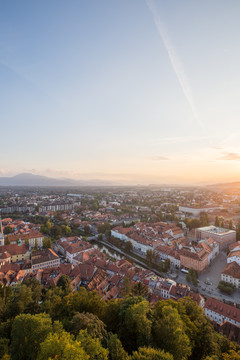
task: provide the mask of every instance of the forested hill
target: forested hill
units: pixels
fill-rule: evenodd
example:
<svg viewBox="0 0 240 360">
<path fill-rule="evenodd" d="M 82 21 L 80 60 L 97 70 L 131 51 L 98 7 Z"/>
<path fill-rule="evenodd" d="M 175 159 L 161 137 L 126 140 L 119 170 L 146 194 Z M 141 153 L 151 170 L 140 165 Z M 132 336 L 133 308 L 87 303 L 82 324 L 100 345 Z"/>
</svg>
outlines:
<svg viewBox="0 0 240 360">
<path fill-rule="evenodd" d="M 209 320 L 205 317 L 202 309 L 189 298 L 182 299 L 177 302 L 170 300 L 159 301 L 153 307 L 145 298 L 129 296 L 123 299 L 113 300 L 106 302 L 101 300 L 95 292 L 87 292 L 85 288 L 72 292 L 67 277 L 61 277 L 57 286 L 46 291 L 35 278 L 30 278 L 14 289 L 7 287 L 0 288 L 0 358 L 16 360 L 47 360 L 51 359 L 66 360 L 185 360 L 235 360 L 240 359 L 240 351 L 238 346 L 232 343 L 223 336 L 215 332 Z"/>
</svg>

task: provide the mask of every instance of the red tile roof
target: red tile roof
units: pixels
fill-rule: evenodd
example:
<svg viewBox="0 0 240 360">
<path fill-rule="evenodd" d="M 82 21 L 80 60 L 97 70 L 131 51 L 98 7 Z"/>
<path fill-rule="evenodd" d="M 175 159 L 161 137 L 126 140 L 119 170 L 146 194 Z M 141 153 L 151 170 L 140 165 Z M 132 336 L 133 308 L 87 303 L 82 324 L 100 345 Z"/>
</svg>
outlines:
<svg viewBox="0 0 240 360">
<path fill-rule="evenodd" d="M 207 298 L 205 305 L 205 308 L 209 309 L 215 312 L 231 319 L 240 323 L 240 309 L 237 308 L 224 303 L 213 298 Z"/>
<path fill-rule="evenodd" d="M 224 274 L 228 275 L 234 277 L 232 278 L 240 279 L 240 266 L 234 261 L 230 263 L 225 266 L 221 273 Z"/>
</svg>

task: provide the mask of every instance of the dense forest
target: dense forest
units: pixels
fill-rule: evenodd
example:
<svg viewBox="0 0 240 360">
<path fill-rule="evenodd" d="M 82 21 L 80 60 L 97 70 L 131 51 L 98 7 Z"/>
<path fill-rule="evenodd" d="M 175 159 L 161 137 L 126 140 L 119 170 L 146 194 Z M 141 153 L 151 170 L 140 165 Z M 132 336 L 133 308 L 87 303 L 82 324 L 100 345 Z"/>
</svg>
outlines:
<svg viewBox="0 0 240 360">
<path fill-rule="evenodd" d="M 46 289 L 34 278 L 30 278 L 15 288 L 7 287 L 0 287 L 0 358 L 16 360 L 49 360 L 53 359 L 84 360 L 90 359 L 109 360 L 228 360 L 240 359 L 240 351 L 238 345 L 231 342 L 225 337 L 215 331 L 209 320 L 205 317 L 202 309 L 188 297 L 178 301 L 164 300 L 152 305 L 142 296 L 130 296 L 105 302 L 94 292 L 89 292 L 84 288 L 72 292 L 69 279 L 63 274 L 55 288 Z"/>
</svg>

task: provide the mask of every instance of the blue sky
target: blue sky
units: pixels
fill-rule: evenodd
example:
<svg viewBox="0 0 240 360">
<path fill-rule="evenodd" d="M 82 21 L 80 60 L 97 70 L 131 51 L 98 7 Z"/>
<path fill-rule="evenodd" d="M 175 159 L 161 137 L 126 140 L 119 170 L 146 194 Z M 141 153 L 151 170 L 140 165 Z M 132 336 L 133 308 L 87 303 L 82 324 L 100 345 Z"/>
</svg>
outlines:
<svg viewBox="0 0 240 360">
<path fill-rule="evenodd" d="M 0 175 L 6 176 L 25 171 L 57 177 L 96 178 L 108 179 L 124 183 L 179 182 L 194 183 L 238 180 L 240 173 L 239 125 L 240 105 L 240 49 L 239 45 L 240 31 L 239 20 L 240 4 L 238 0 L 169 1 L 151 0 L 92 1 L 74 0 L 13 1 L 1 0 L 0 5 L 0 107 L 1 132 Z"/>
</svg>

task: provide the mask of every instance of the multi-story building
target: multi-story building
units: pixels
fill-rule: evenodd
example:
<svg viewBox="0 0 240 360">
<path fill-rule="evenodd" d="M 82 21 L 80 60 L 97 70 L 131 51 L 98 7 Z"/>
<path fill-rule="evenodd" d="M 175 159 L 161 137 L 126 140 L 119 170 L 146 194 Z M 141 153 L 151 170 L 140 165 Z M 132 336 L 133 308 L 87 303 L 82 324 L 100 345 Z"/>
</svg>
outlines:
<svg viewBox="0 0 240 360">
<path fill-rule="evenodd" d="M 177 284 L 172 286 L 169 294 L 171 299 L 176 300 L 187 296 L 191 288 L 186 285 L 181 284 Z"/>
<path fill-rule="evenodd" d="M 184 212 L 182 213 L 187 213 L 192 214 L 192 215 L 197 217 L 199 216 L 201 212 L 211 212 L 220 208 L 219 206 L 207 206 L 203 207 L 185 206 L 179 206 L 179 211 Z"/>
<path fill-rule="evenodd" d="M 94 248 L 89 242 L 83 241 L 78 237 L 71 237 L 67 238 L 63 238 L 57 241 L 54 246 L 55 251 L 59 252 L 59 253 L 63 254 L 70 263 L 73 263 L 73 259 L 78 255 L 82 253 L 92 251 Z"/>
<path fill-rule="evenodd" d="M 0 247 L 0 259 L 5 259 L 5 262 L 13 263 L 26 260 L 27 258 L 28 260 L 30 256 L 30 252 L 28 246 L 24 244 L 18 243 L 20 244 L 15 244 L 5 245 Z"/>
<path fill-rule="evenodd" d="M 204 240 L 210 238 L 214 239 L 219 245 L 220 250 L 223 249 L 227 248 L 229 244 L 236 242 L 236 231 L 222 228 L 213 225 L 209 226 L 203 227 L 195 229 L 195 235 L 197 240 Z"/>
<path fill-rule="evenodd" d="M 204 309 L 205 313 L 206 317 L 207 316 L 213 321 L 220 325 L 224 322 L 226 321 L 236 326 L 240 327 L 240 309 L 237 308 L 224 303 L 213 298 L 207 298 Z"/>
<path fill-rule="evenodd" d="M 208 264 L 208 253 L 203 249 L 196 249 L 196 251 L 192 251 L 189 249 L 182 248 L 184 249 L 179 250 L 180 260 L 180 264 L 182 268 L 187 269 L 193 268 L 195 270 L 199 273 L 202 273 L 207 268 Z"/>
<path fill-rule="evenodd" d="M 31 262 L 32 266 L 31 267 L 32 271 L 36 271 L 39 269 L 49 268 L 54 267 L 59 267 L 60 265 L 60 259 L 58 255 L 51 249 L 42 249 L 44 250 L 39 250 L 32 252 L 31 258 Z"/>
<path fill-rule="evenodd" d="M 9 234 L 8 236 L 8 240 L 10 243 L 11 244 L 17 244 L 20 239 L 23 244 L 28 244 L 30 249 L 32 249 L 37 246 L 38 248 L 42 248 L 43 246 L 43 241 L 44 237 L 40 232 L 36 231 L 32 231 L 28 233 L 14 234 Z"/>
<path fill-rule="evenodd" d="M 12 205 L 0 208 L 0 212 L 3 213 L 8 214 L 18 212 L 23 213 L 27 212 L 32 213 L 35 209 L 35 205 L 31 204 L 22 204 L 20 205 Z"/>
<path fill-rule="evenodd" d="M 227 258 L 227 262 L 228 264 L 234 262 L 236 262 L 240 267 L 240 250 L 235 250 L 235 249 L 231 251 Z"/>
<path fill-rule="evenodd" d="M 229 263 L 224 267 L 224 268 L 221 273 L 221 280 L 222 280 L 231 284 L 235 286 L 233 287 L 240 288 L 240 267 L 238 263 L 234 261 Z"/>
<path fill-rule="evenodd" d="M 133 227 L 129 228 L 123 228 L 122 225 L 111 230 L 111 235 L 122 240 L 126 242 L 128 241 L 131 242 L 134 251 L 139 251 L 143 253 L 144 254 L 146 254 L 147 250 L 153 249 L 152 245 L 152 241 L 147 240 L 147 239 L 140 234 L 135 231 Z"/>
<path fill-rule="evenodd" d="M 127 235 L 129 232 L 130 228 L 125 228 L 121 226 L 117 227 L 115 227 L 115 228 L 111 230 L 111 234 L 112 236 L 124 241 L 129 241 L 129 237 Z"/>
<path fill-rule="evenodd" d="M 179 242 L 183 238 L 184 232 L 178 227 L 161 222 L 149 225 L 144 223 L 138 223 L 131 227 L 127 228 L 120 226 L 116 227 L 111 230 L 111 235 L 119 239 L 124 241 L 128 241 L 132 243 L 134 251 L 142 253 L 146 255 L 147 251 L 156 249 L 159 245 L 173 241 Z"/>
<path fill-rule="evenodd" d="M 169 260 L 172 266 L 174 266 L 180 268 L 180 256 L 178 252 L 171 247 L 166 245 L 159 245 L 155 250 L 155 252 L 160 256 L 158 257 L 162 260 L 170 259 Z"/>
<path fill-rule="evenodd" d="M 64 202 L 56 201 L 56 202 L 40 204 L 42 205 L 39 208 L 39 212 L 56 211 L 67 211 L 72 210 L 76 207 L 81 205 L 81 202 L 79 201 L 70 202 L 68 201 Z"/>
<path fill-rule="evenodd" d="M 162 281 L 157 285 L 156 289 L 160 296 L 165 299 L 169 299 L 170 297 L 170 291 L 173 284 L 172 283 L 167 281 L 168 280 L 164 280 Z"/>
<path fill-rule="evenodd" d="M 198 247 L 204 249 L 208 254 L 208 264 L 209 264 L 216 258 L 219 253 L 219 245 L 214 239 L 210 238 L 206 240 L 200 240 L 198 244 Z"/>
</svg>

